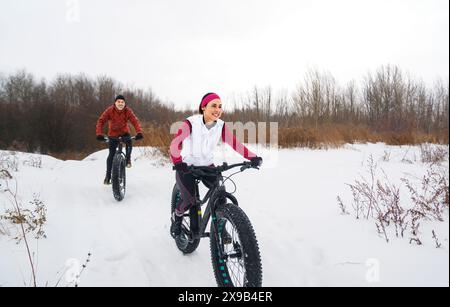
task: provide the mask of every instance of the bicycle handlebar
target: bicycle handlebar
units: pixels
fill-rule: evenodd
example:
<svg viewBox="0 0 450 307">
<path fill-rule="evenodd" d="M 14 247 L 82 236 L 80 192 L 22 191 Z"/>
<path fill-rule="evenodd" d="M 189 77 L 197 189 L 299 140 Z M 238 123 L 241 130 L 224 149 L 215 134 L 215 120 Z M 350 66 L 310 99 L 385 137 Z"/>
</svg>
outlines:
<svg viewBox="0 0 450 307">
<path fill-rule="evenodd" d="M 129 140 L 135 140 L 135 136 L 129 137 L 110 137 L 106 136 L 105 135 L 104 140 L 107 144 L 112 138 L 114 140 L 118 140 L 122 142 L 125 142 Z"/>
<path fill-rule="evenodd" d="M 216 175 L 223 172 L 237 167 L 241 167 L 240 170 L 241 172 L 247 169 L 252 168 L 259 169 L 259 167 L 257 166 L 252 166 L 251 162 L 247 161 L 243 161 L 245 162 L 234 164 L 229 165 L 225 162 L 219 166 L 194 166 L 192 165 L 187 168 L 188 172 L 194 174 L 192 175 L 200 177 L 207 176 Z M 173 170 L 175 170 L 175 166 L 174 165 Z"/>
</svg>

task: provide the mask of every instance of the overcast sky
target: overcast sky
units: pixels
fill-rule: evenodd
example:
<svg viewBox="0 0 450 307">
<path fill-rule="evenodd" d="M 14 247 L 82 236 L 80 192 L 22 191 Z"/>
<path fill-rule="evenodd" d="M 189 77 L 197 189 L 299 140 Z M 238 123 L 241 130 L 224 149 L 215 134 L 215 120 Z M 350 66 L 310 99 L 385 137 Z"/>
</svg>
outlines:
<svg viewBox="0 0 450 307">
<path fill-rule="evenodd" d="M 292 90 L 302 80 L 308 67 L 330 71 L 342 85 L 354 78 L 359 81 L 369 70 L 373 71 L 382 64 L 395 64 L 430 84 L 439 77 L 448 80 L 449 62 L 449 0 L 192 0 L 0 0 L 0 71 L 7 74 L 21 68 L 50 81 L 58 73 L 84 73 L 92 77 L 102 74 L 108 75 L 125 84 L 145 89 L 150 87 L 157 96 L 180 107 L 188 106 L 195 107 L 205 92 L 215 91 L 225 99 L 251 90 L 253 86 L 271 86 L 275 90 Z"/>
</svg>

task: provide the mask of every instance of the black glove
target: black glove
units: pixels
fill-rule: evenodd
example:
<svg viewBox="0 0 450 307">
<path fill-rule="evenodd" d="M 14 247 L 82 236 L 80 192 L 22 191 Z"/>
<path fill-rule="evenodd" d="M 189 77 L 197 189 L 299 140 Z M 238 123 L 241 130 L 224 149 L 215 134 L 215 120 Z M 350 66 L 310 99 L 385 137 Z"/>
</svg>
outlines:
<svg viewBox="0 0 450 307">
<path fill-rule="evenodd" d="M 143 134 L 141 133 L 137 133 L 135 137 L 135 140 L 138 140 L 143 139 Z"/>
<path fill-rule="evenodd" d="M 180 162 L 176 163 L 174 167 L 176 171 L 183 172 L 181 173 L 186 173 L 188 170 L 188 165 L 184 162 Z"/>
<path fill-rule="evenodd" d="M 251 166 L 254 167 L 258 167 L 262 165 L 262 158 L 260 157 L 253 157 L 252 159 L 251 157 L 250 163 L 251 161 Z"/>
<path fill-rule="evenodd" d="M 97 135 L 96 139 L 99 141 L 105 141 L 105 136 L 103 135 Z"/>
</svg>

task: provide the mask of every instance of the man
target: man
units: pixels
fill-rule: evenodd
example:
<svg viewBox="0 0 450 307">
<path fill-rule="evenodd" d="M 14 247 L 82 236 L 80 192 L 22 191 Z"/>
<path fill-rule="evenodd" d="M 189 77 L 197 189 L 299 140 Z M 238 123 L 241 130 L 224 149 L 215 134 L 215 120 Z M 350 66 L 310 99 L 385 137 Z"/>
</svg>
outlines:
<svg viewBox="0 0 450 307">
<path fill-rule="evenodd" d="M 116 96 L 114 104 L 106 109 L 99 118 L 97 122 L 96 129 L 97 140 L 104 141 L 105 137 L 102 133 L 103 126 L 107 122 L 109 123 L 108 127 L 109 147 L 109 154 L 107 160 L 107 169 L 104 184 L 111 184 L 111 175 L 112 163 L 115 152 L 119 142 L 117 138 L 120 137 L 130 138 L 130 130 L 127 123 L 130 121 L 134 127 L 137 133 L 135 139 L 138 140 L 143 138 L 142 129 L 139 121 L 132 110 L 127 106 L 123 95 Z M 126 141 L 126 159 L 127 167 L 131 168 L 131 158 L 132 144 L 131 139 Z"/>
</svg>

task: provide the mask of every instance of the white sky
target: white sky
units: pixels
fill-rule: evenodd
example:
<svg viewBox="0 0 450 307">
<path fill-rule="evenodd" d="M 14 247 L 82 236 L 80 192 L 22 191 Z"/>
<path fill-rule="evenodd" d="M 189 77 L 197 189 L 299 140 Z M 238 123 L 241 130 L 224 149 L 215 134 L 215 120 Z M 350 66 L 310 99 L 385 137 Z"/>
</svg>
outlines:
<svg viewBox="0 0 450 307">
<path fill-rule="evenodd" d="M 163 100 L 173 102 L 177 107 L 196 106 L 205 92 L 215 91 L 225 100 L 235 94 L 244 94 L 255 86 L 271 86 L 275 90 L 292 90 L 302 80 L 307 69 L 314 68 L 330 71 L 342 85 L 351 79 L 361 80 L 366 73 L 384 64 L 394 64 L 429 83 L 441 77 L 448 81 L 449 61 L 449 0 L 197 0 L 0 0 L 0 72 L 7 73 L 23 68 L 37 76 L 50 80 L 58 73 L 74 73 L 83 72 L 92 77 L 102 74 L 108 75 L 125 84 L 145 89 L 150 88 Z"/>
</svg>

